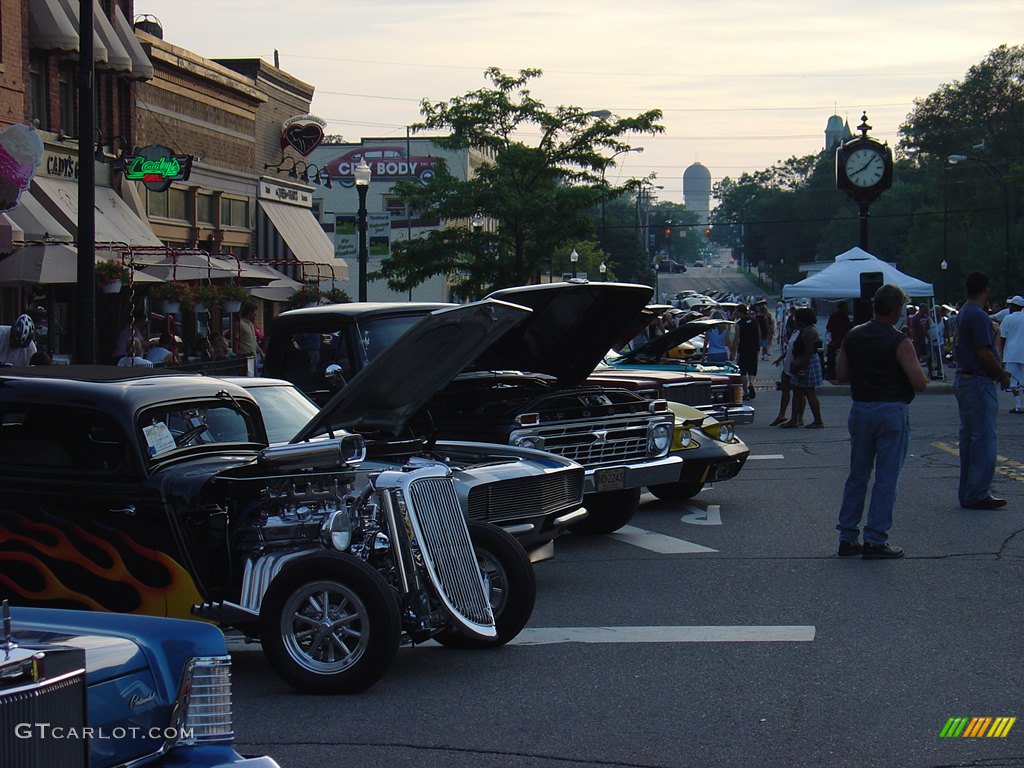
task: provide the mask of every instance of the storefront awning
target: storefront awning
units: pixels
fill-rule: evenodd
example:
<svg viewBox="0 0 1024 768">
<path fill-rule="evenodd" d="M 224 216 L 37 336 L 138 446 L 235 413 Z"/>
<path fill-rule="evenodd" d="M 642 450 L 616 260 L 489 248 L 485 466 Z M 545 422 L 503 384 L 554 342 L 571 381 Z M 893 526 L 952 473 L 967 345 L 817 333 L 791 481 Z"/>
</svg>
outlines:
<svg viewBox="0 0 1024 768">
<path fill-rule="evenodd" d="M 94 6 L 94 27 L 108 52 L 108 58 L 105 68 L 112 71 L 122 73 L 132 73 L 133 60 L 129 53 L 100 6 L 99 0 L 93 0 Z"/>
<path fill-rule="evenodd" d="M 299 206 L 260 200 L 259 205 L 269 222 L 280 237 L 286 247 L 298 262 L 307 264 L 328 266 L 332 270 L 323 270 L 325 277 L 332 277 L 337 280 L 347 280 L 349 276 L 348 267 L 342 259 L 335 258 L 333 244 L 309 209 Z"/>
<path fill-rule="evenodd" d="M 78 26 L 72 23 L 59 0 L 34 0 L 28 4 L 29 12 L 29 38 L 31 47 L 46 50 L 79 51 Z"/>
<path fill-rule="evenodd" d="M 52 243 L 26 246 L 18 249 L 8 256 L 0 258 L 0 286 L 15 286 L 73 284 L 77 282 L 78 268 L 78 250 L 68 245 Z M 131 277 L 135 283 L 163 282 L 136 269 Z M 108 259 L 120 260 L 119 254 L 101 251 L 97 251 L 95 255 L 97 261 Z"/>
<path fill-rule="evenodd" d="M 95 187 L 95 243 L 117 244 L 133 246 L 163 246 L 162 242 L 142 219 L 137 216 L 111 187 Z M 78 183 L 73 181 L 37 176 L 33 181 L 32 192 L 36 194 L 49 212 L 77 239 L 78 199 Z"/>
<path fill-rule="evenodd" d="M 24 233 L 20 226 L 4 213 L 0 213 L 0 253 L 8 253 L 14 243 L 24 243 Z"/>
<path fill-rule="evenodd" d="M 5 213 L 22 230 L 25 242 L 31 243 L 36 242 L 50 241 L 70 243 L 73 239 L 69 231 L 62 226 L 55 217 L 51 215 L 30 191 L 26 191 L 21 196 L 17 207 Z"/>
<path fill-rule="evenodd" d="M 151 80 L 154 76 L 154 70 L 151 62 L 135 34 L 133 26 L 129 23 L 119 6 L 114 8 L 114 29 L 132 60 L 132 67 L 131 74 L 126 77 L 132 80 Z"/>
<path fill-rule="evenodd" d="M 72 24 L 77 36 L 80 30 L 79 11 L 79 0 L 57 0 L 64 12 L 66 17 Z M 96 32 L 94 24 L 93 38 L 94 52 L 94 63 L 97 67 L 104 68 L 108 61 L 108 52 L 98 32 Z M 76 46 L 73 50 L 78 51 L 79 47 L 76 40 Z"/>
</svg>

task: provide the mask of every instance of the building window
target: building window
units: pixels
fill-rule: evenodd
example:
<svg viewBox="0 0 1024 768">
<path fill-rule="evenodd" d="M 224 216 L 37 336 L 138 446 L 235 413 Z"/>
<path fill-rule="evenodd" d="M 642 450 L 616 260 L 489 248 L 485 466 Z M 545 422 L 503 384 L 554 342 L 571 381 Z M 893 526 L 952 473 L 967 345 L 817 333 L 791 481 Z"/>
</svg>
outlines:
<svg viewBox="0 0 1024 768">
<path fill-rule="evenodd" d="M 59 104 L 60 108 L 60 130 L 66 135 L 74 137 L 78 135 L 78 111 L 77 107 L 78 99 L 77 68 L 75 62 L 66 60 L 60 63 L 58 69 Z"/>
<path fill-rule="evenodd" d="M 167 218 L 187 221 L 186 206 L 187 194 L 185 189 L 175 188 L 173 187 L 167 191 Z"/>
<path fill-rule="evenodd" d="M 229 198 L 221 198 L 221 227 L 249 228 L 249 205 L 248 200 L 244 200 Z"/>
<path fill-rule="evenodd" d="M 33 125 L 43 130 L 49 130 L 49 118 L 46 55 L 40 51 L 34 50 L 30 52 L 29 65 L 29 92 L 31 114 L 30 119 Z"/>
<path fill-rule="evenodd" d="M 168 218 L 168 196 L 166 192 L 156 192 L 147 190 L 147 215 L 160 218 Z"/>
<path fill-rule="evenodd" d="M 199 223 L 213 225 L 216 223 L 214 217 L 214 199 L 212 195 L 206 194 L 197 194 L 197 218 Z"/>
</svg>

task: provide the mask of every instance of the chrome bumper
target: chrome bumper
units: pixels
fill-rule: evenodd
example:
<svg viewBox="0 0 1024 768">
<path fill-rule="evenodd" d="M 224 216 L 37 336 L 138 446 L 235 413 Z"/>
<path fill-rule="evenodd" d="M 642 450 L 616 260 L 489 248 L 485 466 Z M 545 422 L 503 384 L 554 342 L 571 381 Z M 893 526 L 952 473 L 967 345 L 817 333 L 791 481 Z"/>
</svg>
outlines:
<svg viewBox="0 0 1024 768">
<path fill-rule="evenodd" d="M 632 465 L 626 465 L 621 467 L 624 471 L 622 489 L 633 489 L 648 486 L 675 482 L 679 477 L 683 460 L 677 456 L 668 456 L 664 458 Z M 584 495 L 598 492 L 598 473 L 619 469 L 620 467 L 611 466 L 591 469 L 587 469 L 585 477 L 584 490 Z"/>
</svg>

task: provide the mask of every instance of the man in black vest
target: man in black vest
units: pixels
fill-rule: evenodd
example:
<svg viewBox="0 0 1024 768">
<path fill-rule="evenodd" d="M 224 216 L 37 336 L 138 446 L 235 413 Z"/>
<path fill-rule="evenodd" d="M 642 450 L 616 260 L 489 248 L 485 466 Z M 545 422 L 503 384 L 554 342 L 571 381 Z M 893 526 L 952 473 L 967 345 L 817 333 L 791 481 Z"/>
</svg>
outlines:
<svg viewBox="0 0 1024 768">
<path fill-rule="evenodd" d="M 904 550 L 886 543 L 891 525 L 899 474 L 909 446 L 909 404 L 916 393 L 926 390 L 927 378 L 921 367 L 911 340 L 895 329 L 894 325 L 901 317 L 908 298 L 900 287 L 888 283 L 877 290 L 873 298 L 874 319 L 847 332 L 836 363 L 839 382 L 849 382 L 853 401 L 848 422 L 851 447 L 850 470 L 844 490 L 837 528 L 839 532 L 838 556 L 860 555 L 865 559 L 902 558 Z M 863 545 L 858 541 L 868 485 L 874 465 L 875 478 L 863 534 Z"/>
</svg>

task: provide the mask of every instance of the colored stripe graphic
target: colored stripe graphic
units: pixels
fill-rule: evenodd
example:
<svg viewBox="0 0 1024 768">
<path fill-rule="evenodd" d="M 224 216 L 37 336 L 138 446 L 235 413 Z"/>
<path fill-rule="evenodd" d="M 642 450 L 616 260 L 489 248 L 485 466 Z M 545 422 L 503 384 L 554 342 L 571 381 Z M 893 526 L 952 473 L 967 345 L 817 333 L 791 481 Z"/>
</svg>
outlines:
<svg viewBox="0 0 1024 768">
<path fill-rule="evenodd" d="M 1002 738 L 1006 737 L 1016 720 L 1016 717 L 1000 717 L 995 719 L 993 726 L 986 735 L 987 737 Z"/>
<path fill-rule="evenodd" d="M 939 734 L 940 738 L 1006 738 L 1016 721 L 1017 717 L 950 717 Z"/>
<path fill-rule="evenodd" d="M 960 737 L 969 719 L 963 718 L 952 717 L 948 719 L 946 724 L 940 733 L 940 738 L 951 738 Z"/>
</svg>

